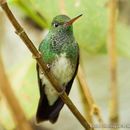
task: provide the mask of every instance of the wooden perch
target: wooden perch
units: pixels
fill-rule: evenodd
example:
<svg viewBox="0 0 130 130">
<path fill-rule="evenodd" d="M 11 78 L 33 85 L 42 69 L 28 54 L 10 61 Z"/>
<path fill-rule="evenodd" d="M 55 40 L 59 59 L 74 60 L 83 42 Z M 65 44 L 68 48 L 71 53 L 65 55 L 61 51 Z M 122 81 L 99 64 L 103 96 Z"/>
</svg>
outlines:
<svg viewBox="0 0 130 130">
<path fill-rule="evenodd" d="M 110 108 L 109 106 L 110 112 L 110 123 L 118 123 L 118 117 L 119 119 L 118 110 L 118 96 L 117 79 L 117 63 L 116 46 L 116 29 L 117 13 L 117 4 L 118 0 L 109 0 L 108 6 L 109 10 L 109 24 L 108 37 L 107 41 L 108 49 L 109 59 L 110 73 L 110 77 L 111 75 L 110 80 L 111 80 L 110 83 Z"/>
<path fill-rule="evenodd" d="M 85 103 L 84 105 L 88 105 L 84 107 L 88 109 L 88 110 L 86 113 L 88 114 L 86 116 L 86 117 L 92 124 L 92 119 L 94 114 L 97 118 L 101 127 L 102 127 L 103 123 L 104 125 L 103 119 L 101 115 L 100 109 L 99 108 L 96 104 L 92 96 L 86 81 L 83 71 L 80 65 L 79 65 L 77 77 L 78 77 L 78 79 L 82 92 L 82 96 L 84 97 Z M 88 113 L 87 113 L 87 112 L 90 112 Z"/>
<path fill-rule="evenodd" d="M 18 129 L 21 130 L 33 130 L 31 126 L 28 122 L 22 109 L 19 103 L 19 102 L 16 97 L 13 91 L 6 75 L 4 69 L 5 71 L 1 57 L 0 55 L 0 89 L 5 98 L 12 113 L 14 119 L 16 123 Z"/>
<path fill-rule="evenodd" d="M 86 116 L 85 116 L 88 121 L 89 119 L 89 122 L 91 122 L 92 125 L 93 120 L 92 119 L 91 110 L 92 106 L 91 97 L 89 97 L 90 95 L 90 93 L 88 89 L 88 86 L 86 86 L 86 79 L 85 81 L 84 76 L 80 65 L 79 65 L 77 77 L 78 83 L 79 81 L 80 90 L 80 94 L 82 98 L 82 102 L 84 110 Z"/>
<path fill-rule="evenodd" d="M 66 10 L 65 9 L 65 0 L 60 0 L 59 3 L 59 7 L 61 14 L 67 14 Z"/>
<path fill-rule="evenodd" d="M 65 92 L 66 91 L 63 91 L 61 86 L 58 81 L 57 81 L 55 77 L 51 72 L 52 71 L 48 71 L 48 67 L 47 66 L 43 60 L 41 56 L 41 55 L 32 42 L 27 35 L 23 29 L 17 21 L 9 8 L 7 3 L 6 0 L 0 0 L 0 3 L 2 8 L 5 12 L 10 21 L 16 30 L 16 32 L 20 37 L 28 48 L 32 54 L 35 58 L 37 62 L 41 68 L 45 76 L 46 76 L 53 86 L 57 91 L 59 94 L 59 95 L 63 101 L 68 107 L 75 116 L 86 130 L 90 129 L 91 126 L 89 122 L 86 120 L 85 119 L 74 105 L 70 99 Z"/>
</svg>

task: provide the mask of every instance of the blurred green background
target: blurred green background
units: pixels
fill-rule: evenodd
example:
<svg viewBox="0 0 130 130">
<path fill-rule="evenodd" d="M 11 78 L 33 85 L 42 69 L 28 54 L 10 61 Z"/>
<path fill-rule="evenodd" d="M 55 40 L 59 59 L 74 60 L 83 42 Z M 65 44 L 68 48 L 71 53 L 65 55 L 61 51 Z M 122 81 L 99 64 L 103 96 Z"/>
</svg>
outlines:
<svg viewBox="0 0 130 130">
<path fill-rule="evenodd" d="M 50 26 L 51 21 L 53 17 L 59 14 L 65 13 L 72 18 L 80 14 L 83 14 L 82 18 L 74 24 L 74 31 L 77 42 L 78 41 L 80 48 L 81 61 L 87 81 L 90 87 L 91 92 L 95 99 L 97 103 L 101 108 L 102 112 L 105 122 L 108 122 L 108 110 L 109 88 L 110 77 L 109 69 L 107 49 L 106 40 L 107 42 L 108 26 L 108 9 L 106 6 L 107 0 L 43 0 L 8 0 L 9 5 L 19 21 L 25 29 L 37 47 L 47 33 Z M 20 39 L 13 32 L 14 30 L 2 11 L 0 9 L 0 38 L 1 50 L 3 58 L 7 73 L 14 90 L 29 120 L 36 116 L 35 114 L 37 107 L 39 95 L 36 72 L 35 65 L 35 61 L 32 57 L 30 53 Z M 118 81 L 119 93 L 120 115 L 120 122 L 126 124 L 130 123 L 130 115 L 127 113 L 130 113 L 129 106 L 130 108 L 129 100 L 130 96 L 128 90 L 130 85 L 129 81 L 130 73 L 129 65 L 130 67 L 130 25 L 130 16 L 128 15 L 130 10 L 130 0 L 119 1 L 119 6 L 117 26 L 116 35 L 117 33 L 117 39 L 116 49 L 118 56 L 118 76 L 117 74 Z M 47 130 L 60 130 L 62 125 L 64 130 L 71 130 L 75 128 L 82 130 L 82 128 L 76 119 L 72 115 L 71 113 L 65 114 L 69 111 L 65 105 L 62 111 L 60 117 L 58 121 L 55 125 L 51 125 L 48 123 L 44 123 L 41 125 L 49 129 Z M 15 127 L 9 111 L 4 98 L 2 98 L 0 93 L 0 123 L 4 127 L 9 130 L 13 129 Z M 83 113 L 82 102 L 78 87 L 76 80 L 71 91 L 70 96 L 80 111 Z M 71 124 L 70 122 L 71 118 L 72 120 Z"/>
</svg>

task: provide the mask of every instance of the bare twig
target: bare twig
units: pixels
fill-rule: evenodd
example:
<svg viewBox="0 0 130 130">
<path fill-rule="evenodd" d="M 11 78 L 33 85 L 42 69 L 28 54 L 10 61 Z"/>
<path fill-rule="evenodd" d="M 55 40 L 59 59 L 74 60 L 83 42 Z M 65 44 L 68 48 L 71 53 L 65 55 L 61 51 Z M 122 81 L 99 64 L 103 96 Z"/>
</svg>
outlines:
<svg viewBox="0 0 130 130">
<path fill-rule="evenodd" d="M 97 118 L 100 124 L 100 126 L 102 126 L 104 122 L 103 121 L 99 107 L 97 106 L 91 94 L 88 86 L 86 81 L 84 77 L 85 77 L 83 73 L 83 71 L 80 65 L 79 65 L 77 77 L 78 77 L 78 80 L 80 84 L 83 94 L 81 95 L 83 95 L 85 100 L 85 104 L 88 105 L 86 107 L 89 111 L 89 115 L 88 112 L 86 118 L 90 120 L 92 124 L 92 119 L 94 114 Z"/>
<path fill-rule="evenodd" d="M 117 81 L 117 64 L 116 47 L 116 27 L 117 11 L 117 4 L 118 0 L 110 0 L 108 4 L 109 10 L 109 26 L 108 37 L 107 41 L 108 45 L 109 61 L 110 69 L 111 80 L 110 87 L 110 122 L 113 123 L 118 123 L 118 117 L 119 119 L 118 110 L 118 98 Z"/>
<path fill-rule="evenodd" d="M 92 125 L 93 120 L 92 122 L 91 108 L 92 104 L 91 99 L 92 98 L 87 96 L 91 94 L 87 94 L 89 93 L 89 90 L 85 90 L 89 88 L 87 87 L 86 86 L 86 81 L 84 80 L 84 76 L 82 72 L 81 66 L 79 65 L 77 77 L 80 87 L 80 91 L 81 89 L 80 93 L 83 101 L 83 105 L 84 111 L 86 116 L 85 116 L 88 121 L 89 119 L 89 123 L 90 121 Z"/>
<path fill-rule="evenodd" d="M 18 22 L 17 21 L 9 8 L 5 0 L 0 0 L 1 6 L 3 10 L 4 10 L 10 21 L 16 30 L 16 32 L 24 42 L 25 44 L 31 52 L 36 59 L 36 60 L 41 68 L 45 75 L 49 80 L 55 89 L 56 89 L 60 96 L 63 101 L 68 107 L 75 116 L 77 118 L 84 128 L 89 129 L 91 128 L 89 127 L 91 127 L 89 122 L 84 119 L 84 118 L 74 105 L 70 99 L 65 92 L 66 91 L 63 91 L 61 86 L 58 81 L 57 81 L 55 77 L 51 72 L 52 71 L 48 71 L 48 69 L 41 56 L 41 55 L 36 48 L 25 32 Z"/>
<path fill-rule="evenodd" d="M 0 9 L 0 19 L 1 17 L 0 22 L 0 49 L 1 49 L 3 41 L 4 41 L 4 36 L 5 28 L 4 24 L 5 26 L 4 21 L 4 16 L 3 18 L 4 14 Z M 2 98 L 2 93 L 0 91 L 0 102 Z"/>
<path fill-rule="evenodd" d="M 19 130 L 32 130 L 32 128 L 30 124 L 28 122 L 22 109 L 13 91 L 6 75 L 4 69 L 3 63 L 0 55 L 0 89 L 6 100 L 10 108 L 14 119 Z"/>
<path fill-rule="evenodd" d="M 67 14 L 66 10 L 65 9 L 65 0 L 60 0 L 59 2 L 59 6 L 61 14 Z"/>
<path fill-rule="evenodd" d="M 77 74 L 78 78 L 78 79 L 80 83 L 83 90 L 84 94 L 85 97 L 87 102 L 88 102 L 89 106 L 92 107 L 92 105 L 94 102 L 94 101 L 91 94 L 86 81 L 84 78 L 84 75 L 81 67 L 79 64 L 78 72 L 78 76 Z"/>
</svg>

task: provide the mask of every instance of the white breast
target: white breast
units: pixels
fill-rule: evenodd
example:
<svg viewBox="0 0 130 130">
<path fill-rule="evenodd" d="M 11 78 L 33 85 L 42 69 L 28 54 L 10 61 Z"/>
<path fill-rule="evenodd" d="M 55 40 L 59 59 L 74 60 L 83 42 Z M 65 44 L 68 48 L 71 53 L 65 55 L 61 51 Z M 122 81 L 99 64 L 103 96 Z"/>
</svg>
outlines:
<svg viewBox="0 0 130 130">
<path fill-rule="evenodd" d="M 56 60 L 54 62 L 51 67 L 51 70 L 61 85 L 67 86 L 65 85 L 71 80 L 74 73 L 74 71 L 71 65 L 70 60 L 66 58 L 66 54 L 64 54 L 66 53 L 62 54 L 59 56 L 57 56 Z M 49 102 L 49 105 L 53 105 L 56 100 L 58 99 L 58 95 L 56 91 L 48 80 L 43 74 L 43 73 L 40 72 L 40 77 L 42 81 L 42 84 L 45 84 L 45 93 Z"/>
</svg>

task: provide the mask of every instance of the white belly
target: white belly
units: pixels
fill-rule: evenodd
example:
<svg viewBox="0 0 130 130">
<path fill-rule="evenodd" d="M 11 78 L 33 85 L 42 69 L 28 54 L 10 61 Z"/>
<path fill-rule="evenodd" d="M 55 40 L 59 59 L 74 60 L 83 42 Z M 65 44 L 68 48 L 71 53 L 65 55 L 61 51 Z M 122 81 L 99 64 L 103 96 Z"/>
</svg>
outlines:
<svg viewBox="0 0 130 130">
<path fill-rule="evenodd" d="M 64 53 L 65 54 L 61 54 L 58 58 L 58 55 L 55 61 L 51 66 L 51 70 L 61 85 L 64 86 L 62 85 L 66 86 L 67 83 L 72 79 L 74 72 L 74 71 L 71 65 L 70 60 L 66 58 L 66 54 Z M 48 80 L 44 75 L 43 73 L 40 73 L 40 77 L 42 81 L 42 84 L 45 84 L 45 93 L 47 97 L 49 104 L 49 105 L 53 105 L 56 100 L 58 99 L 58 95 L 56 91 Z"/>
</svg>

